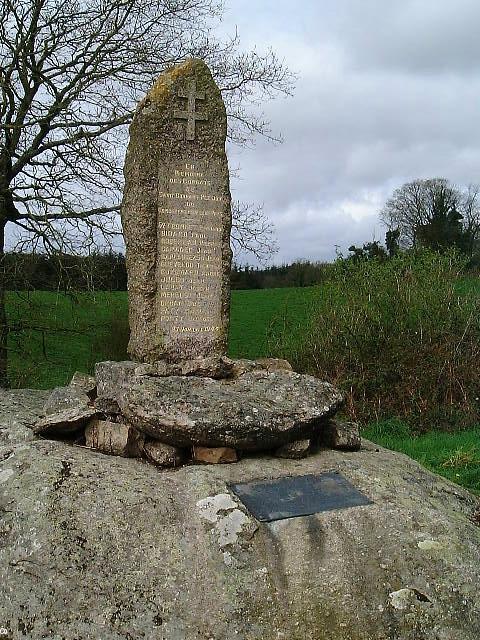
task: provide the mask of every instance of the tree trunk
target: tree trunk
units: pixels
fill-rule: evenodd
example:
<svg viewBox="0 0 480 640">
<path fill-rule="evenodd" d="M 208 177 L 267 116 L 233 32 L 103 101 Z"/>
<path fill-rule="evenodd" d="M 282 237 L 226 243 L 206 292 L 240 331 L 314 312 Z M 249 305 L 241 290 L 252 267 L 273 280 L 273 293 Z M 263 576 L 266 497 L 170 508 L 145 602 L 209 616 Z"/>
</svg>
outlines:
<svg viewBox="0 0 480 640">
<path fill-rule="evenodd" d="M 7 350 L 8 328 L 6 309 L 6 268 L 4 252 L 5 238 L 6 217 L 2 215 L 1 206 L 2 201 L 0 198 L 0 388 L 8 388 L 7 361 Z"/>
<path fill-rule="evenodd" d="M 14 204 L 10 187 L 12 168 L 11 155 L 8 151 L 6 146 L 0 149 L 0 388 L 8 388 L 8 345 L 7 345 L 9 329 L 6 308 L 7 267 L 5 257 L 5 230 L 7 222 L 15 219 L 17 212 Z M 8 142 L 10 137 L 7 132 L 6 137 Z"/>
</svg>

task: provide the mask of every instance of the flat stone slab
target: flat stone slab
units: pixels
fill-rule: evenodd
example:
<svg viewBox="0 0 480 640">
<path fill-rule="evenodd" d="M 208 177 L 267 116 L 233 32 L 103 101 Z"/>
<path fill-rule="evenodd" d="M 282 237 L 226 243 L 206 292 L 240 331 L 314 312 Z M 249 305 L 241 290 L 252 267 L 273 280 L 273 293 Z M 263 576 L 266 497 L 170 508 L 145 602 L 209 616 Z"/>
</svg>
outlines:
<svg viewBox="0 0 480 640">
<path fill-rule="evenodd" d="M 33 430 L 36 435 L 49 436 L 53 436 L 59 434 L 71 434 L 75 433 L 87 425 L 90 419 L 94 418 L 97 414 L 96 410 L 90 407 L 73 406 L 57 412 L 49 414 L 35 423 Z"/>
<path fill-rule="evenodd" d="M 54 414 L 69 409 L 75 408 L 82 409 L 88 407 L 89 403 L 89 397 L 82 389 L 75 386 L 69 386 L 65 387 L 58 387 L 52 390 L 43 408 L 44 415 Z"/>
<path fill-rule="evenodd" d="M 312 437 L 320 434 L 326 419 L 338 410 L 343 402 L 343 396 L 334 386 L 310 376 L 298 374 L 290 371 L 261 371 L 246 372 L 236 380 L 215 380 L 208 378 L 169 376 L 164 378 L 142 376 L 130 378 L 128 388 L 118 394 L 117 399 L 124 417 L 134 426 L 154 438 L 176 446 L 230 447 L 247 451 L 273 449 L 291 441 Z"/>
<path fill-rule="evenodd" d="M 372 504 L 371 500 L 356 488 L 343 476 L 336 472 L 328 472 L 324 474 L 286 477 L 271 481 L 260 481 L 234 484 L 230 485 L 231 490 L 239 497 L 253 516 L 260 521 L 270 522 L 290 518 L 315 514 L 320 512 Z"/>
</svg>

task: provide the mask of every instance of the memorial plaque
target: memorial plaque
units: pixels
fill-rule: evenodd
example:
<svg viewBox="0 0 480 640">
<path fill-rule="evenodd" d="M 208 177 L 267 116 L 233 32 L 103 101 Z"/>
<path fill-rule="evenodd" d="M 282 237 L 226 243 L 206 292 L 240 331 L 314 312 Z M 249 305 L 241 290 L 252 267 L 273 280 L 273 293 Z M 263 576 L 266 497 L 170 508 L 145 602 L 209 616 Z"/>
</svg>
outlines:
<svg viewBox="0 0 480 640">
<path fill-rule="evenodd" d="M 125 166 L 125 188 L 122 206 L 122 220 L 127 249 L 130 337 L 129 352 L 133 359 L 148 362 L 164 359 L 179 361 L 198 356 L 222 355 L 226 352 L 229 316 L 231 251 L 230 246 L 231 212 L 228 166 L 225 152 L 226 116 L 223 100 L 207 66 L 201 60 L 189 60 L 163 73 L 138 108 L 130 129 L 130 141 Z"/>
<path fill-rule="evenodd" d="M 269 481 L 258 481 L 227 485 L 236 494 L 245 505 L 249 511 L 257 520 L 266 522 L 314 514 L 320 512 L 372 504 L 372 501 L 359 491 L 343 476 L 336 472 L 328 472 L 320 474 L 290 477 L 284 477 Z"/>
</svg>

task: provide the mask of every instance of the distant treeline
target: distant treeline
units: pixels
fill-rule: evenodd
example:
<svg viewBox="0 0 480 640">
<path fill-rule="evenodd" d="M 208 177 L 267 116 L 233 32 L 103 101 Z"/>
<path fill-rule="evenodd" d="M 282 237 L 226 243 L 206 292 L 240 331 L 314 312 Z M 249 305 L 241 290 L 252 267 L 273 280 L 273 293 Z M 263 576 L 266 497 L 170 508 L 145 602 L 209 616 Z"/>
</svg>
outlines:
<svg viewBox="0 0 480 640">
<path fill-rule="evenodd" d="M 100 291 L 125 291 L 127 287 L 127 274 L 124 254 L 115 252 L 95 253 L 88 256 L 77 256 L 66 254 L 55 255 L 20 253 L 9 252 L 4 255 L 9 290 Z M 231 279 L 231 289 L 261 289 L 295 287 L 306 287 L 322 283 L 329 279 L 334 265 L 330 263 L 302 260 L 291 263 L 278 266 L 260 267 L 232 264 Z M 350 247 L 347 261 L 353 261 L 374 258 L 381 261 L 390 259 L 387 251 L 376 242 L 364 244 L 362 248 Z M 467 264 L 468 271 L 478 273 L 480 261 L 476 255 Z"/>
<path fill-rule="evenodd" d="M 94 253 L 88 256 L 77 256 L 66 254 L 58 254 L 52 255 L 9 252 L 5 254 L 4 261 L 7 274 L 8 290 L 82 290 L 127 290 L 127 280 L 125 258 L 123 254 L 114 252 L 102 253 Z"/>
<path fill-rule="evenodd" d="M 125 257 L 122 253 L 111 252 L 105 253 L 95 253 L 88 256 L 76 256 L 65 254 L 56 255 L 17 253 L 11 252 L 4 255 L 5 265 L 8 275 L 8 289 L 13 290 L 61 290 L 93 291 L 98 290 L 121 291 L 127 289 L 127 279 Z M 257 267 L 232 265 L 231 284 L 233 289 L 253 289 L 295 287 L 304 287 L 323 282 L 328 276 L 331 264 L 319 262 L 297 261 L 289 265 L 273 266 L 261 268 Z"/>
<path fill-rule="evenodd" d="M 332 265 L 328 263 L 320 262 L 313 262 L 302 260 L 288 265 L 274 266 L 261 268 L 257 267 L 233 265 L 231 275 L 231 283 L 232 289 L 259 289 L 293 287 L 305 287 L 314 285 L 325 281 L 331 271 Z"/>
</svg>

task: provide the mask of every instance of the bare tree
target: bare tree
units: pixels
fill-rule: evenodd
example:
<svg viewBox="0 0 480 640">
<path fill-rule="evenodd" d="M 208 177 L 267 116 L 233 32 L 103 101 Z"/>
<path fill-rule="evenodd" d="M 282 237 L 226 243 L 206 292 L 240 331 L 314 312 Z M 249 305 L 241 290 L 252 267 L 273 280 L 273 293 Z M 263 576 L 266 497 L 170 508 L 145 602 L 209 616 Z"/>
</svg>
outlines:
<svg viewBox="0 0 480 640">
<path fill-rule="evenodd" d="M 390 230 L 398 230 L 400 235 L 400 244 L 404 247 L 410 247 L 418 245 L 421 241 L 422 231 L 434 222 L 436 216 L 453 213 L 461 222 L 465 235 L 473 246 L 480 238 L 480 210 L 479 187 L 471 186 L 466 189 L 452 185 L 448 180 L 441 178 L 416 180 L 400 186 L 388 200 L 382 210 L 380 216 L 382 220 Z"/>
<path fill-rule="evenodd" d="M 213 30 L 222 13 L 222 0 L 2 0 L 0 7 L 0 386 L 6 382 L 6 342 L 8 329 L 5 314 L 5 275 L 2 267 L 6 224 L 16 225 L 20 241 L 54 251 L 75 251 L 93 245 L 100 235 L 108 237 L 118 232 L 118 217 L 127 126 L 131 121 L 136 102 L 163 69 L 187 57 L 201 57 L 209 64 L 223 93 L 229 118 L 229 139 L 243 144 L 257 134 L 273 137 L 266 120 L 251 107 L 276 94 L 290 92 L 293 77 L 272 51 L 264 55 L 240 51 L 238 36 L 222 42 L 214 37 Z"/>
<path fill-rule="evenodd" d="M 480 186 L 476 185 L 469 185 L 467 189 L 462 191 L 461 198 L 461 213 L 463 217 L 462 223 L 467 235 L 470 239 L 471 245 L 468 252 L 473 253 L 480 239 Z"/>
<path fill-rule="evenodd" d="M 278 251 L 278 246 L 275 240 L 274 235 L 275 231 L 272 223 L 265 214 L 262 206 L 249 203 L 245 203 L 234 201 L 232 204 L 232 225 L 231 238 L 234 249 L 240 253 L 248 253 L 252 254 L 261 262 L 266 262 L 272 255 Z"/>
</svg>

